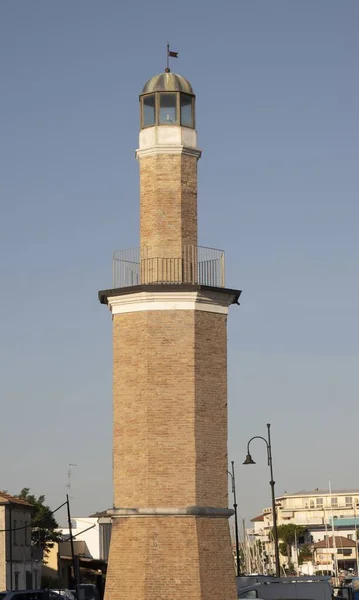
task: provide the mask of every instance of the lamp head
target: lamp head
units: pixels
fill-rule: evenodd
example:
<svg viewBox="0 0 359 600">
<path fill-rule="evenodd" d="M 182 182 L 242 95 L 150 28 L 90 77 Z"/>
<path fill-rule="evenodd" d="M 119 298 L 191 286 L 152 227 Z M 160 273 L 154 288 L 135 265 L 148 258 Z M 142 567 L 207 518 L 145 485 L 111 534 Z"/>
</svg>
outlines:
<svg viewBox="0 0 359 600">
<path fill-rule="evenodd" d="M 247 454 L 245 461 L 242 463 L 245 465 L 251 465 L 256 464 L 254 460 L 253 460 L 251 455 L 249 454 Z"/>
</svg>

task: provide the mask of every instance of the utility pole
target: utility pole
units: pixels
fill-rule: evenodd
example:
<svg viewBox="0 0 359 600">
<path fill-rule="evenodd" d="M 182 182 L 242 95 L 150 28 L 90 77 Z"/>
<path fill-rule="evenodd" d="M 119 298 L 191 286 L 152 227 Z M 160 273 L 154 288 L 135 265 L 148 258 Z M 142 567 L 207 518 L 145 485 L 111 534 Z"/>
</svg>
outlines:
<svg viewBox="0 0 359 600">
<path fill-rule="evenodd" d="M 73 571 L 75 583 L 75 587 L 77 598 L 79 598 L 79 571 L 78 560 L 75 558 L 79 559 L 75 555 L 73 536 L 72 529 L 71 515 L 70 510 L 69 495 L 66 496 L 67 502 L 67 508 L 68 524 L 70 539 L 71 554 L 73 567 Z"/>
</svg>

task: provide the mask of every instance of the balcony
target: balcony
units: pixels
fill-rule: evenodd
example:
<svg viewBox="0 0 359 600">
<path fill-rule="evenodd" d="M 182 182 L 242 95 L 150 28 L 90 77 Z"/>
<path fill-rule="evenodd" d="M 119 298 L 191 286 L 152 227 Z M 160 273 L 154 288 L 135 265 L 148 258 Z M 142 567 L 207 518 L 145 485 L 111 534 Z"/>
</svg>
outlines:
<svg viewBox="0 0 359 600">
<path fill-rule="evenodd" d="M 113 257 L 113 288 L 118 288 L 134 286 L 142 284 L 193 284 L 224 288 L 225 284 L 225 256 L 224 251 L 216 249 L 190 245 L 178 249 L 169 248 L 163 249 L 144 247 L 115 251 Z"/>
</svg>

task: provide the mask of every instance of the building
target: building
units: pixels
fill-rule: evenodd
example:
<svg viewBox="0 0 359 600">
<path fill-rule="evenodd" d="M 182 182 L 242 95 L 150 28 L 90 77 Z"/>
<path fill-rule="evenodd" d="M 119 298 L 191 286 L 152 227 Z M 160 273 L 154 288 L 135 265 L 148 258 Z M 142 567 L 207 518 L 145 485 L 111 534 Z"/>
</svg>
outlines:
<svg viewBox="0 0 359 600">
<path fill-rule="evenodd" d="M 83 554 L 90 558 L 107 561 L 111 534 L 111 520 L 106 511 L 87 517 L 76 517 L 71 520 L 72 532 L 73 538 L 77 541 L 85 542 Z M 60 531 L 64 541 L 70 538 L 70 532 L 68 528 L 62 528 Z"/>
<path fill-rule="evenodd" d="M 277 514 L 278 525 L 293 523 L 304 527 L 306 531 L 305 535 L 297 541 L 297 546 L 293 548 L 292 555 L 294 564 L 297 568 L 297 551 L 302 543 L 319 543 L 329 539 L 334 533 L 350 541 L 357 539 L 357 530 L 359 526 L 359 490 L 355 489 L 349 490 L 335 490 L 331 491 L 315 489 L 311 491 L 303 491 L 290 494 L 286 493 L 276 498 Z M 265 545 L 267 552 L 271 558 L 273 554 L 273 546 L 270 533 L 273 526 L 272 512 L 271 508 L 266 508 L 260 516 L 252 520 L 254 527 L 251 528 L 250 533 L 254 539 L 259 540 Z M 281 557 L 282 564 L 286 564 L 286 557 Z M 356 559 L 353 553 L 352 559 L 355 563 L 356 570 Z"/>
<path fill-rule="evenodd" d="M 31 521 L 34 510 L 33 506 L 25 501 L 5 493 L 0 493 L 0 590 L 11 590 L 32 589 L 40 587 L 41 579 L 41 571 L 42 551 L 31 545 Z"/>
<path fill-rule="evenodd" d="M 224 252 L 198 246 L 197 229 L 197 162 L 200 157 L 195 126 L 195 97 L 191 84 L 184 78 L 167 70 L 146 83 L 140 95 L 141 128 L 137 153 L 140 173 L 140 248 L 115 253 L 113 288 L 99 292 L 100 302 L 107 305 L 113 316 L 113 466 L 114 500 L 112 532 L 105 596 L 106 600 L 169 598 L 173 600 L 236 598 L 235 575 L 228 520 L 233 511 L 228 508 L 227 455 L 227 317 L 229 306 L 238 303 L 240 291 L 224 288 Z"/>
<path fill-rule="evenodd" d="M 350 524 L 354 531 L 355 525 L 359 523 L 359 490 L 336 490 L 332 491 L 315 489 L 311 491 L 300 492 L 293 494 L 287 494 L 277 497 L 278 511 L 278 515 L 281 523 L 287 523 L 294 522 L 308 527 L 313 530 L 314 538 L 321 537 L 326 525 L 330 525 L 333 519 L 337 528 L 341 524 L 346 526 Z M 318 527 L 318 533 L 314 532 Z"/>
<path fill-rule="evenodd" d="M 107 571 L 107 564 L 111 534 L 111 520 L 107 515 L 106 511 L 86 517 L 77 517 L 71 520 L 74 549 L 74 553 L 78 562 L 78 572 L 80 579 L 80 583 L 95 583 L 101 593 L 102 588 L 101 582 Z M 64 540 L 54 545 L 47 557 L 46 563 L 43 567 L 43 574 L 48 582 L 56 582 L 61 587 L 74 588 L 74 580 L 73 562 L 70 539 L 70 532 L 68 528 L 61 528 L 59 532 Z"/>
<path fill-rule="evenodd" d="M 317 570 L 333 572 L 340 571 L 350 571 L 357 572 L 358 558 L 357 542 L 344 536 L 330 536 L 321 541 L 313 544 L 314 557 L 314 563 Z"/>
<path fill-rule="evenodd" d="M 244 551 L 246 567 L 246 572 L 250 572 L 269 573 L 274 574 L 276 570 L 274 543 L 271 533 L 272 525 L 271 511 L 259 515 L 251 519 L 252 527 L 247 529 L 247 539 L 245 540 Z M 280 556 L 282 565 L 284 560 Z"/>
</svg>

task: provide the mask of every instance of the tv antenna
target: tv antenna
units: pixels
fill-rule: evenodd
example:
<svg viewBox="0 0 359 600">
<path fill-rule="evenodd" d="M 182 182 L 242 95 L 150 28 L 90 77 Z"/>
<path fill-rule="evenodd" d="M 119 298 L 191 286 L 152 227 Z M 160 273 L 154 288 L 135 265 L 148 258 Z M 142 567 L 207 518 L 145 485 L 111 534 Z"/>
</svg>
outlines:
<svg viewBox="0 0 359 600">
<path fill-rule="evenodd" d="M 68 496 L 70 499 L 74 499 L 73 495 L 72 497 L 71 494 L 71 487 L 72 471 L 73 467 L 77 467 L 78 465 L 73 463 L 69 463 L 68 468 L 68 481 L 67 485 L 68 491 Z"/>
</svg>

